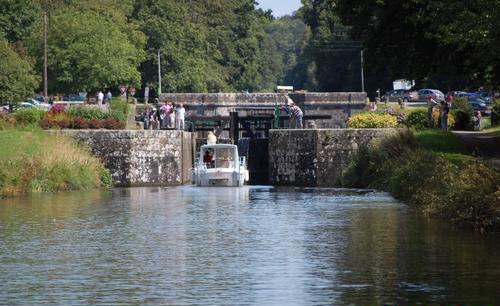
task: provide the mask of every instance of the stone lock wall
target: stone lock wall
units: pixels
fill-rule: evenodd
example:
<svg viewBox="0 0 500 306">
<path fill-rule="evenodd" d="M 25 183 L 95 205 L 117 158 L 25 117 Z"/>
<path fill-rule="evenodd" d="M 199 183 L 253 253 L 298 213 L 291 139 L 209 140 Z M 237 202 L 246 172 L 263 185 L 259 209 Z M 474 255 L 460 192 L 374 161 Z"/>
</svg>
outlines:
<svg viewBox="0 0 500 306">
<path fill-rule="evenodd" d="M 391 129 L 318 129 L 314 130 L 271 130 L 269 142 L 269 170 L 270 184 L 274 185 L 328 187 L 338 186 L 342 172 L 352 159 L 354 153 L 361 147 L 369 144 L 373 140 L 395 132 Z"/>
<path fill-rule="evenodd" d="M 134 131 L 130 130 L 111 131 L 105 130 L 63 130 L 65 131 L 52 132 L 72 137 L 78 141 L 86 143 L 94 155 L 101 159 L 112 175 L 115 186 L 129 187 L 142 186 L 164 186 L 181 185 L 191 181 L 191 170 L 193 162 L 193 143 L 191 133 L 174 130 L 165 131 L 157 130 Z"/>
<path fill-rule="evenodd" d="M 225 117 L 229 116 L 230 112 L 237 111 L 241 117 L 251 116 L 272 115 L 276 104 L 284 104 L 284 97 L 277 93 L 165 93 L 160 96 L 160 102 L 165 102 L 182 103 L 186 109 L 186 118 L 195 117 Z M 314 120 L 315 126 L 319 128 L 337 128 L 344 127 L 348 118 L 354 114 L 364 110 L 366 103 L 366 93 L 356 92 L 307 92 L 305 93 L 291 93 L 290 98 L 304 111 L 305 115 L 330 115 L 332 119 L 318 119 Z M 137 115 L 143 114 L 145 106 L 141 106 L 137 108 Z M 307 121 L 305 126 L 309 126 Z"/>
</svg>

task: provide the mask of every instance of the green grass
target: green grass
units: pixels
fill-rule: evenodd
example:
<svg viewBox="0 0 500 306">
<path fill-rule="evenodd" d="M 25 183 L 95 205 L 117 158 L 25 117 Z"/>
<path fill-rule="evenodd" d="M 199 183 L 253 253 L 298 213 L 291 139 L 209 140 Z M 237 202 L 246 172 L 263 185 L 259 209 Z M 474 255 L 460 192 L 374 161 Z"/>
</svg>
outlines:
<svg viewBox="0 0 500 306">
<path fill-rule="evenodd" d="M 97 158 L 91 156 L 88 150 L 78 145 L 71 139 L 65 137 L 49 135 L 40 129 L 32 128 L 17 129 L 11 128 L 0 130 L 0 197 L 16 196 L 33 192 L 54 192 L 66 190 L 75 190 L 95 188 L 103 186 L 109 186 L 109 173 Z"/>
<path fill-rule="evenodd" d="M 423 129 L 415 132 L 415 136 L 419 143 L 426 149 L 435 153 L 444 159 L 449 161 L 456 165 L 461 165 L 468 161 L 474 160 L 473 158 L 469 153 L 466 148 L 453 133 L 446 131 L 431 129 Z"/>
</svg>

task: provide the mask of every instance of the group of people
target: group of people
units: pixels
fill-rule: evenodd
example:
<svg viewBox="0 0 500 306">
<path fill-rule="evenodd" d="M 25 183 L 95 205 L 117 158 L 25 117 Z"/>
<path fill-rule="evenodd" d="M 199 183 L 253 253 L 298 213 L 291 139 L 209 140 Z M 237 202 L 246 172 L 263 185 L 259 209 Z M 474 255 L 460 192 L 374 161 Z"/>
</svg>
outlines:
<svg viewBox="0 0 500 306">
<path fill-rule="evenodd" d="M 434 121 L 432 115 L 435 107 L 439 107 L 439 128 L 443 130 L 448 130 L 448 118 L 450 110 L 452 105 L 453 99 L 451 96 L 447 96 L 444 101 L 438 103 L 431 97 L 428 98 L 427 106 L 428 108 L 428 119 L 427 117 L 429 127 L 434 127 Z M 473 115 L 472 119 L 474 126 L 474 130 L 480 130 L 481 120 L 482 115 L 480 111 L 475 111 Z"/>
<path fill-rule="evenodd" d="M 144 123 L 144 129 L 172 129 L 185 130 L 185 113 L 186 111 L 182 104 L 177 104 L 168 102 L 163 104 L 158 107 L 154 108 L 150 111 L 146 111 L 143 115 Z"/>
<path fill-rule="evenodd" d="M 105 104 L 110 102 L 112 99 L 112 94 L 110 90 L 105 94 L 100 90 L 99 90 L 96 95 L 97 99 L 97 103 L 99 107 L 100 107 Z"/>
<path fill-rule="evenodd" d="M 432 97 L 429 97 L 427 103 L 427 119 L 429 128 L 434 126 L 434 121 L 433 116 L 434 108 L 439 106 L 439 128 L 443 130 L 448 130 L 448 118 L 452 102 L 452 98 L 448 95 L 445 100 L 440 103 L 436 102 Z"/>
</svg>

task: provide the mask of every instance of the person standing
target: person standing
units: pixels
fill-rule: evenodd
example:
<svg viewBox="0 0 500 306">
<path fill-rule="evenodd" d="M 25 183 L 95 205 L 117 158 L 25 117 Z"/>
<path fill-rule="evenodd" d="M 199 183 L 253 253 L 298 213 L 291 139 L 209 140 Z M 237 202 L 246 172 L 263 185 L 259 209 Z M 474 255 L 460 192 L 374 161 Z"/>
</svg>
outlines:
<svg viewBox="0 0 500 306">
<path fill-rule="evenodd" d="M 183 104 L 178 104 L 175 110 L 176 129 L 180 130 L 184 130 L 185 126 L 185 109 L 183 106 Z"/>
<path fill-rule="evenodd" d="M 303 113 L 301 109 L 293 102 L 291 102 L 290 105 L 290 112 L 292 115 L 294 119 L 294 124 L 292 128 L 297 129 L 302 129 L 303 127 L 302 121 L 303 119 Z"/>
<path fill-rule="evenodd" d="M 170 111 L 170 105 L 169 105 L 166 103 L 164 103 L 160 108 L 160 121 L 161 129 L 167 128 L 168 126 L 168 115 Z"/>
<path fill-rule="evenodd" d="M 102 107 L 104 98 L 104 93 L 103 95 L 102 91 L 99 90 L 97 94 L 97 99 L 99 108 L 100 107 Z"/>
<path fill-rule="evenodd" d="M 175 103 L 170 104 L 169 102 L 170 108 L 168 115 L 168 128 L 175 128 Z"/>
<path fill-rule="evenodd" d="M 112 94 L 110 90 L 109 89 L 106 95 L 106 99 L 108 103 L 110 103 L 112 99 Z"/>
<path fill-rule="evenodd" d="M 448 128 L 448 118 L 450 110 L 451 105 L 451 101 L 448 96 L 446 99 L 447 100 L 443 102 L 441 110 L 441 129 L 446 131 Z"/>
<path fill-rule="evenodd" d="M 437 103 L 432 97 L 429 97 L 427 103 L 427 117 L 428 127 L 431 128 L 434 126 L 433 121 L 433 110 L 435 105 L 436 107 Z"/>
<path fill-rule="evenodd" d="M 476 131 L 480 131 L 481 127 L 481 120 L 482 116 L 480 111 L 479 110 L 475 112 L 472 119 L 473 119 L 474 126 L 474 130 Z"/>
</svg>

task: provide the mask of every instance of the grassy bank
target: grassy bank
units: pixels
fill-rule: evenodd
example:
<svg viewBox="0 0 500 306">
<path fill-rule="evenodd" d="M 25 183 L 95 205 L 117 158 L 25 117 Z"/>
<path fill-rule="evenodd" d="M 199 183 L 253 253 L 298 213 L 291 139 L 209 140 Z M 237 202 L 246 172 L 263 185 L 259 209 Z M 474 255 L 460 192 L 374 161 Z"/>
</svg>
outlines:
<svg viewBox="0 0 500 306">
<path fill-rule="evenodd" d="M 367 188 L 374 188 L 390 192 L 397 198 L 411 205 L 415 205 L 428 215 L 449 219 L 454 224 L 479 230 L 500 230 L 500 174 L 489 165 L 475 159 L 465 154 L 465 149 L 450 133 L 426 130 L 416 133 L 409 130 L 404 130 L 398 134 L 384 139 L 368 148 L 360 150 L 344 174 L 343 182 L 346 187 Z"/>
<path fill-rule="evenodd" d="M 0 129 L 0 197 L 16 196 L 32 192 L 54 192 L 68 190 L 80 190 L 107 186 L 111 184 L 110 175 L 98 159 L 91 156 L 87 149 L 77 145 L 72 139 L 64 137 L 50 136 L 40 129 L 34 128 L 15 129 L 11 128 Z"/>
</svg>

